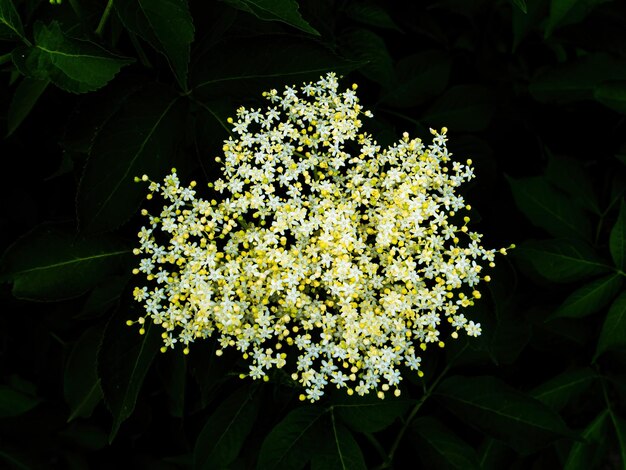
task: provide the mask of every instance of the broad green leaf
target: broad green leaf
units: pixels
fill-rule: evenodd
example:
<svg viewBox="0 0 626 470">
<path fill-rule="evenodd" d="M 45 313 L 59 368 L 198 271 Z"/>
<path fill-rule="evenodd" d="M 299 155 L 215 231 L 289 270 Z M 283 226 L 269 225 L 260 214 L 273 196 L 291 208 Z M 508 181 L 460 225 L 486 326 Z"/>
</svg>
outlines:
<svg viewBox="0 0 626 470">
<path fill-rule="evenodd" d="M 22 22 L 19 15 L 14 6 L 14 0 L 0 0 L 0 38 L 25 38 Z"/>
<path fill-rule="evenodd" d="M 451 67 L 451 61 L 447 54 L 437 51 L 424 51 L 405 58 L 398 62 L 395 69 L 396 78 L 392 86 L 386 89 L 381 99 L 385 103 L 398 107 L 412 107 L 420 104 L 427 99 L 442 93 L 447 85 Z"/>
<path fill-rule="evenodd" d="M 525 14 L 527 14 L 527 5 L 526 0 L 509 0 L 511 4 L 518 8 L 521 11 Z"/>
<path fill-rule="evenodd" d="M 104 330 L 102 326 L 98 325 L 89 329 L 79 338 L 70 354 L 65 367 L 64 380 L 64 398 L 70 409 L 68 422 L 78 417 L 88 418 L 102 399 L 102 391 L 97 371 L 97 357 Z"/>
<path fill-rule="evenodd" d="M 579 318 L 592 314 L 600 310 L 611 302 L 620 289 L 622 284 L 622 275 L 614 274 L 594 281 L 576 290 L 570 295 L 566 299 L 559 307 L 549 318 L 560 318 L 558 317 Z"/>
<path fill-rule="evenodd" d="M 370 30 L 358 28 L 345 33 L 339 37 L 340 49 L 342 53 L 354 60 L 366 63 L 359 68 L 359 72 L 371 80 L 385 87 L 391 87 L 394 82 L 394 72 L 392 59 L 383 38 Z"/>
<path fill-rule="evenodd" d="M 532 79 L 529 86 L 529 90 L 532 96 L 539 101 L 548 102 L 565 103 L 575 101 L 593 99 L 596 86 L 603 82 L 610 80 L 626 80 L 626 61 L 615 58 L 605 53 L 592 53 L 572 61 L 544 68 L 539 71 Z"/>
<path fill-rule="evenodd" d="M 349 396 L 342 392 L 338 392 L 333 398 L 333 405 L 338 417 L 354 431 L 367 433 L 381 431 L 390 425 L 407 411 L 414 402 L 410 400 L 402 398 L 395 398 L 390 392 L 384 400 L 379 399 L 374 392 L 364 396 Z"/>
<path fill-rule="evenodd" d="M 121 108 L 105 125 L 95 138 L 79 187 L 77 200 L 79 220 L 82 230 L 88 232 L 101 232 L 118 227 L 133 215 L 147 192 L 147 186 L 133 182 L 135 177 L 147 174 L 152 180 L 158 180 L 172 167 L 177 166 L 180 143 L 184 138 L 184 105 L 177 95 L 154 85 L 130 97 Z"/>
<path fill-rule="evenodd" d="M 622 270 L 626 268 L 626 205 L 623 199 L 620 204 L 620 208 L 618 217 L 610 233 L 610 249 L 611 255 L 616 267 Z"/>
<path fill-rule="evenodd" d="M 597 358 L 604 352 L 611 349 L 618 349 L 626 346 L 626 292 L 622 292 L 618 298 L 612 304 L 605 319 L 600 335 L 595 355 L 594 357 Z"/>
<path fill-rule="evenodd" d="M 554 410 L 559 411 L 573 398 L 587 390 L 592 383 L 597 378 L 597 374 L 591 368 L 582 368 L 568 371 L 558 375 L 531 390 L 530 395 Z"/>
<path fill-rule="evenodd" d="M 546 26 L 546 37 L 551 35 L 554 29 L 564 25 L 576 23 L 582 21 L 587 14 L 595 7 L 610 0 L 551 0 L 550 5 L 550 10 L 548 20 Z"/>
<path fill-rule="evenodd" d="M 401 31 L 401 30 L 385 8 L 371 1 L 362 1 L 358 2 L 353 2 L 349 3 L 346 10 L 346 14 L 352 19 L 361 23 L 380 28 Z"/>
<path fill-rule="evenodd" d="M 320 418 L 326 413 L 323 408 L 315 406 L 308 406 L 295 409 L 288 414 L 285 419 L 275 426 L 265 439 L 260 450 L 257 470 L 298 470 L 306 466 L 311 459 L 321 449 L 321 439 Z"/>
<path fill-rule="evenodd" d="M 610 108 L 623 114 L 626 114 L 626 80 L 620 81 L 612 81 L 602 82 L 594 88 L 593 95 L 597 101 Z"/>
<path fill-rule="evenodd" d="M 193 23 L 186 0 L 138 0 L 136 1 L 118 1 L 114 4 L 117 12 L 125 28 L 143 38 L 154 48 L 166 57 L 177 80 L 183 90 L 187 90 L 187 77 L 191 44 L 194 38 L 194 28 Z"/>
<path fill-rule="evenodd" d="M 325 439 L 321 450 L 313 455 L 311 466 L 311 470 L 325 470 L 329 469 L 352 470 L 365 470 L 366 467 L 363 455 L 358 444 L 348 429 L 336 421 L 332 410 L 331 412 L 330 427 L 324 434 Z"/>
<path fill-rule="evenodd" d="M 261 405 L 261 394 L 257 386 L 250 386 L 246 385 L 233 393 L 225 400 L 219 406 L 206 422 L 195 443 L 194 456 L 194 469 L 201 469 L 228 468 L 240 453 L 243 445 L 255 422 Z"/>
<path fill-rule="evenodd" d="M 592 248 L 582 241 L 562 239 L 551 239 L 540 241 L 530 241 L 526 242 L 514 250 L 512 255 L 521 261 L 527 261 L 541 277 L 549 281 L 565 283 L 587 279 L 611 271 L 611 267 L 596 255 Z"/>
<path fill-rule="evenodd" d="M 512 51 L 515 52 L 517 48 L 524 38 L 532 31 L 538 29 L 544 20 L 548 13 L 548 3 L 543 0 L 522 0 L 524 3 L 525 11 L 518 7 L 514 7 L 512 13 L 512 21 L 513 43 Z M 519 0 L 508 0 L 514 4 Z"/>
<path fill-rule="evenodd" d="M 489 435 L 505 442 L 522 454 L 527 454 L 561 437 L 573 437 L 573 433 L 567 427 L 559 415 L 539 401 L 493 377 L 463 377 L 457 376 L 446 379 L 434 392 L 454 414 L 471 426 Z"/>
<path fill-rule="evenodd" d="M 223 0 L 227 3 L 236 8 L 250 13 L 263 20 L 274 21 L 279 21 L 290 25 L 307 33 L 319 36 L 319 32 L 310 25 L 302 16 L 299 11 L 298 3 L 294 0 Z"/>
<path fill-rule="evenodd" d="M 207 50 L 205 54 L 199 57 L 192 71 L 192 81 L 196 93 L 222 99 L 226 96 L 240 96 L 246 99 L 253 97 L 251 93 L 269 88 L 277 88 L 283 83 L 291 84 L 307 80 L 316 80 L 327 72 L 333 71 L 340 73 L 356 68 L 359 64 L 342 58 L 324 46 L 314 41 L 293 37 L 288 40 L 283 36 L 261 36 L 252 38 L 238 39 L 233 38 L 217 44 Z"/>
<path fill-rule="evenodd" d="M 418 448 L 417 453 L 425 465 L 432 468 L 447 468 L 463 470 L 475 469 L 477 470 L 481 468 L 478 458 L 474 449 L 466 442 L 460 438 L 436 419 L 429 417 L 424 417 L 416 420 L 410 425 L 410 431 L 416 433 L 426 445 L 426 449 Z M 425 450 L 428 450 L 428 461 L 423 454 Z"/>
<path fill-rule="evenodd" d="M 4 385 L 0 385 L 0 418 L 4 418 L 18 416 L 27 412 L 40 403 L 40 399 L 17 389 Z"/>
<path fill-rule="evenodd" d="M 10 247 L 2 258 L 2 268 L 7 278 L 13 282 L 13 295 L 18 298 L 43 301 L 60 300 L 79 296 L 92 288 L 104 279 L 118 272 L 125 267 L 130 257 L 130 250 L 115 240 L 103 237 L 85 239 L 77 236 L 65 228 L 57 226 L 42 226 L 27 234 Z"/>
<path fill-rule="evenodd" d="M 585 442 L 576 442 L 572 445 L 571 449 L 563 466 L 564 470 L 587 470 L 591 468 L 598 468 L 604 459 L 605 449 L 603 449 L 606 439 L 609 413 L 606 408 L 594 419 L 582 433 L 581 437 Z"/>
<path fill-rule="evenodd" d="M 495 108 L 495 97 L 492 91 L 485 87 L 477 85 L 458 85 L 449 89 L 425 112 L 421 122 L 428 127 L 435 128 L 448 127 L 451 131 L 458 132 L 464 131 L 473 132 L 484 130 L 490 124 Z"/>
<path fill-rule="evenodd" d="M 15 64 L 21 73 L 31 78 L 41 80 L 49 80 L 63 90 L 74 93 L 83 93 L 93 91 L 102 87 L 112 80 L 122 67 L 133 62 L 133 59 L 119 56 L 107 51 L 94 43 L 68 37 L 61 29 L 58 22 L 54 21 L 48 25 L 36 22 L 34 31 L 35 41 L 33 47 L 21 47 L 15 50 L 12 55 Z"/>
<path fill-rule="evenodd" d="M 546 178 L 551 184 L 565 192 L 578 206 L 598 215 L 602 214 L 600 208 L 597 196 L 593 188 L 588 172 L 580 161 L 570 158 L 553 154 L 546 148 L 549 158 L 545 174 Z"/>
<path fill-rule="evenodd" d="M 122 423 L 133 413 L 137 399 L 147 373 L 162 342 L 160 336 L 161 328 L 150 323 L 145 325 L 145 335 L 140 335 L 136 329 L 126 326 L 126 321 L 137 316 L 128 305 L 122 305 L 109 321 L 106 327 L 98 357 L 98 371 L 105 403 L 111 412 L 113 417 L 112 429 L 109 435 L 109 443 L 113 441 Z"/>
<path fill-rule="evenodd" d="M 574 238 L 588 240 L 591 235 L 591 227 L 590 222 L 583 212 L 571 203 L 570 199 L 551 185 L 545 178 L 541 176 L 517 179 L 507 178 L 509 183 L 517 206 L 534 225 L 542 228 L 555 237 Z"/>
<path fill-rule="evenodd" d="M 38 100 L 49 84 L 49 80 L 40 80 L 32 79 L 28 77 L 24 77 L 17 87 L 7 113 L 7 136 L 11 135 L 28 115 Z"/>
</svg>

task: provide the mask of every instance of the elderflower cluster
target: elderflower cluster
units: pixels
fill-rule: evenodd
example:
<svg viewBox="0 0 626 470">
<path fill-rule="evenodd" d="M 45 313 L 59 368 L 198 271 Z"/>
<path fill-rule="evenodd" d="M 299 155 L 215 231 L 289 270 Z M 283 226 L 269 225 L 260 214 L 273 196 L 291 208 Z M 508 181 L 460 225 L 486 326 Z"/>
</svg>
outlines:
<svg viewBox="0 0 626 470">
<path fill-rule="evenodd" d="M 263 93 L 269 102 L 267 109 L 237 109 L 236 118 L 228 120 L 234 133 L 223 145 L 223 178 L 209 184 L 217 196 L 211 201 L 196 195 L 195 182 L 182 186 L 175 170 L 161 182 L 151 182 L 149 199 L 156 193 L 166 202 L 158 216 L 147 215 L 149 223 L 139 231 L 140 246 L 134 252 L 142 258 L 135 272 L 144 274 L 148 283 L 134 290 L 134 298 L 143 304 L 146 315 L 138 319 L 141 329 L 148 318 L 163 329 L 164 350 L 178 344 L 188 353 L 190 342 L 214 336 L 219 343 L 218 356 L 226 348 L 236 348 L 250 364 L 246 376 L 264 380 L 272 368 L 285 368 L 306 390 L 301 399 L 318 400 L 329 383 L 361 396 L 373 390 L 383 399 L 385 390 L 400 395 L 401 367 L 420 371 L 421 352 L 430 343 L 442 346 L 444 337 L 457 338 L 460 330 L 473 337 L 481 334 L 481 324 L 465 318 L 466 311 L 480 295 L 477 286 L 490 277 L 483 275 L 483 265 L 493 266 L 495 251 L 482 248 L 480 234 L 468 230 L 467 205 L 456 189 L 474 176 L 470 162 L 453 161 L 446 147 L 446 129 L 436 133 L 430 146 L 405 134 L 399 142 L 384 150 L 362 129 L 362 118 L 373 115 L 362 108 L 355 93 L 356 85 L 342 93 L 332 72 L 314 83 Z"/>
</svg>

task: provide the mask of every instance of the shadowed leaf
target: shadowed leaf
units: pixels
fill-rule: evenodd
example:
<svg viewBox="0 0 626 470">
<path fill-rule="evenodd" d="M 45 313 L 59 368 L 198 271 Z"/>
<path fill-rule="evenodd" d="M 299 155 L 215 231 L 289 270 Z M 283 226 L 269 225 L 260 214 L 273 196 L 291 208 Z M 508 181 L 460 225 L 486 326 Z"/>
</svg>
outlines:
<svg viewBox="0 0 626 470">
<path fill-rule="evenodd" d="M 139 393 L 151 364 L 162 342 L 159 336 L 160 328 L 151 324 L 145 324 L 145 335 L 139 335 L 135 328 L 129 328 L 125 323 L 133 314 L 130 308 L 121 306 L 107 324 L 98 357 L 98 372 L 105 401 L 114 418 L 111 431 L 109 435 L 109 442 L 113 441 L 122 423 L 133 413 Z"/>
<path fill-rule="evenodd" d="M 234 461 L 239 454 L 246 438 L 251 431 L 258 414 L 261 403 L 261 394 L 256 386 L 244 386 L 229 396 L 207 420 L 196 442 L 194 452 L 194 469 L 201 469 L 226 468 Z"/>
<path fill-rule="evenodd" d="M 559 438 L 574 436 L 558 414 L 539 401 L 515 389 L 493 377 L 473 377 L 469 378 L 457 376 L 445 380 L 437 389 L 435 393 L 453 413 L 471 426 L 508 444 L 522 454 L 527 454 Z"/>
<path fill-rule="evenodd" d="M 519 179 L 506 178 L 509 183 L 517 206 L 534 225 L 542 228 L 555 237 L 589 239 L 591 235 L 591 227 L 590 222 L 580 209 L 572 205 L 570 200 L 562 193 L 555 188 L 543 177 L 530 177 Z"/>
<path fill-rule="evenodd" d="M 557 318 L 561 317 L 578 318 L 589 315 L 598 311 L 611 302 L 614 297 L 619 291 L 622 284 L 622 279 L 620 275 L 615 274 L 594 281 L 574 291 L 559 307 L 549 318 Z"/>
<path fill-rule="evenodd" d="M 36 80 L 28 77 L 24 77 L 17 87 L 7 113 L 7 136 L 11 135 L 28 115 L 49 84 L 49 80 Z"/>
<path fill-rule="evenodd" d="M 427 455 L 428 457 L 427 462 L 422 454 L 421 448 L 419 453 L 423 463 L 434 468 L 448 468 L 461 470 L 480 469 L 481 467 L 475 451 L 468 443 L 464 441 L 437 420 L 430 417 L 422 417 L 411 424 L 410 429 L 418 435 L 421 441 L 428 451 Z"/>
<path fill-rule="evenodd" d="M 564 283 L 587 279 L 611 271 L 611 267 L 596 255 L 592 248 L 582 241 L 562 239 L 552 239 L 540 241 L 530 241 L 526 242 L 513 252 L 513 256 L 521 261 L 527 261 L 541 277 L 552 282 L 559 282 Z"/>
<path fill-rule="evenodd" d="M 590 368 L 582 368 L 565 372 L 556 376 L 539 386 L 534 388 L 529 394 L 556 411 L 561 410 L 569 401 L 589 388 L 598 375 Z"/>
<path fill-rule="evenodd" d="M 50 81 L 63 90 L 74 93 L 83 93 L 96 90 L 107 84 L 119 71 L 122 67 L 133 62 L 133 59 L 119 56 L 112 53 L 91 42 L 70 38 L 62 31 L 58 22 L 54 21 L 48 25 L 36 22 L 34 30 L 35 42 L 34 47 L 22 47 L 15 50 L 12 55 L 15 64 L 21 73 L 32 79 Z"/>
<path fill-rule="evenodd" d="M 43 301 L 52 301 L 76 297 L 86 292 L 109 276 L 117 273 L 125 267 L 130 257 L 130 250 L 116 240 L 103 237 L 91 238 L 82 238 L 63 227 L 55 226 L 41 226 L 27 234 L 10 247 L 2 258 L 2 269 L 6 277 L 13 282 L 13 295 L 19 298 Z"/>
<path fill-rule="evenodd" d="M 19 15 L 15 8 L 13 0 L 0 0 L 0 38 L 10 39 L 15 37 L 24 38 L 25 36 L 23 26 Z"/>
<path fill-rule="evenodd" d="M 611 349 L 617 349 L 626 347 L 626 292 L 622 292 L 618 298 L 612 304 L 604 321 L 598 342 L 597 349 L 594 358 L 598 357 L 604 352 Z"/>
<path fill-rule="evenodd" d="M 236 8 L 250 13 L 263 20 L 278 21 L 288 24 L 307 33 L 319 36 L 319 32 L 310 25 L 302 16 L 299 11 L 298 3 L 294 0 L 223 0 L 227 3 Z"/>
<path fill-rule="evenodd" d="M 147 174 L 152 180 L 158 180 L 172 167 L 177 166 L 181 142 L 184 138 L 184 107 L 178 96 L 157 86 L 152 86 L 130 97 L 118 112 L 110 118 L 94 140 L 80 184 L 77 200 L 78 212 L 81 229 L 86 232 L 101 232 L 118 227 L 134 214 L 147 192 L 147 186 L 133 182 L 135 177 Z"/>
<path fill-rule="evenodd" d="M 74 346 L 66 364 L 64 378 L 64 394 L 66 402 L 70 408 L 69 422 L 78 417 L 85 418 L 90 416 L 97 405 L 102 399 L 102 391 L 97 372 L 97 357 L 104 330 L 103 326 L 98 325 L 87 330 L 79 339 Z"/>
<path fill-rule="evenodd" d="M 122 22 L 127 29 L 143 38 L 155 49 L 167 57 L 170 66 L 175 75 L 178 82 L 183 90 L 187 90 L 187 78 L 190 50 L 190 45 L 194 38 L 194 28 L 193 23 L 186 0 L 138 0 L 136 1 L 119 1 L 114 4 L 117 12 Z"/>
<path fill-rule="evenodd" d="M 277 424 L 265 439 L 260 450 L 257 470 L 297 470 L 303 468 L 321 448 L 319 427 L 320 419 L 325 412 L 323 408 L 307 406 L 295 409 L 288 414 L 284 420 Z"/>
</svg>

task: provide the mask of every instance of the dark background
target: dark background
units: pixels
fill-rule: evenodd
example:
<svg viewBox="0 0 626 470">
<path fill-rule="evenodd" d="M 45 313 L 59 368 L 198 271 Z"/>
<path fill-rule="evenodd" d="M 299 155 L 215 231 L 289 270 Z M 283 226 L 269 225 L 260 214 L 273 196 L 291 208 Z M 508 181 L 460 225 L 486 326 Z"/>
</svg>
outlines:
<svg viewBox="0 0 626 470">
<path fill-rule="evenodd" d="M 139 2 L 0 0 L 0 41 L 2 157 L 0 236 L 3 252 L 0 291 L 0 467 L 104 469 L 125 463 L 141 468 L 349 468 L 407 468 L 406 461 L 419 468 L 518 468 L 617 469 L 626 466 L 626 381 L 623 352 L 626 345 L 626 294 L 622 289 L 626 259 L 626 120 L 626 2 L 614 0 L 450 0 L 415 2 L 304 0 L 143 0 Z M 385 146 L 405 132 L 429 140 L 429 127 L 448 126 L 449 146 L 457 158 L 474 160 L 477 177 L 464 191 L 473 208 L 473 229 L 483 233 L 486 247 L 518 246 L 505 257 L 498 257 L 492 284 L 472 313 L 482 324 L 483 336 L 423 354 L 424 379 L 406 372 L 400 399 L 352 398 L 330 392 L 316 405 L 298 402 L 300 391 L 278 374 L 260 385 L 237 377 L 246 364 L 231 354 L 216 359 L 212 340 L 195 345 L 187 358 L 179 350 L 157 355 L 160 339 L 154 331 L 142 337 L 124 323 L 139 316 L 132 300 L 131 269 L 145 187 L 132 179 L 147 172 L 156 181 L 174 166 L 184 178 L 206 183 L 220 176 L 214 162 L 228 133 L 226 119 L 239 105 L 261 106 L 261 91 L 315 79 L 329 70 L 339 73 L 345 87 L 356 81 L 362 104 L 375 114 L 366 127 Z"/>
</svg>

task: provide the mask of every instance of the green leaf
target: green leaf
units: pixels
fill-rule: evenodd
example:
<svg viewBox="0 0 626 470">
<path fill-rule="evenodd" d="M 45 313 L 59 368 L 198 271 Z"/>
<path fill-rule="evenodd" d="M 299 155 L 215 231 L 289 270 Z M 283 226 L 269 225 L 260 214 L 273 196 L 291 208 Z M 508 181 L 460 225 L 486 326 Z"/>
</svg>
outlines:
<svg viewBox="0 0 626 470">
<path fill-rule="evenodd" d="M 622 270 L 626 268 L 626 205 L 622 198 L 618 217 L 610 233 L 610 244 L 609 244 L 611 255 L 616 267 Z"/>
<path fill-rule="evenodd" d="M 600 310 L 610 303 L 620 289 L 622 284 L 622 275 L 614 274 L 594 281 L 574 291 L 559 307 L 549 318 L 551 319 L 560 317 L 579 318 L 592 314 Z"/>
<path fill-rule="evenodd" d="M 31 78 L 41 80 L 49 80 L 63 90 L 74 93 L 83 93 L 96 90 L 102 87 L 112 80 L 122 67 L 133 62 L 135 60 L 116 55 L 91 42 L 71 38 L 65 35 L 58 22 L 54 21 L 47 25 L 36 23 L 34 31 L 35 43 L 33 47 L 21 47 L 15 50 L 12 55 L 15 64 L 21 73 Z"/>
<path fill-rule="evenodd" d="M 94 409 L 102 399 L 102 391 L 97 371 L 97 357 L 104 330 L 103 326 L 98 325 L 87 330 L 76 343 L 70 354 L 65 368 L 64 381 L 64 392 L 65 400 L 70 408 L 69 422 L 78 417 L 85 418 L 90 417 Z"/>
<path fill-rule="evenodd" d="M 565 407 L 570 400 L 587 390 L 592 383 L 597 378 L 597 374 L 590 368 L 582 368 L 568 371 L 558 375 L 536 387 L 529 394 L 552 409 L 558 411 Z"/>
<path fill-rule="evenodd" d="M 433 468 L 447 468 L 463 470 L 475 469 L 477 470 L 481 468 L 477 455 L 473 448 L 437 420 L 430 417 L 424 417 L 416 420 L 410 425 L 410 430 L 416 433 L 426 445 L 426 449 L 420 448 L 418 454 L 426 466 Z M 428 460 L 423 454 L 423 450 L 428 450 Z"/>
<path fill-rule="evenodd" d="M 594 419 L 582 433 L 581 436 L 585 442 L 575 442 L 572 446 L 563 467 L 566 470 L 586 470 L 592 468 L 599 468 L 605 456 L 605 449 L 603 449 L 606 439 L 609 413 L 606 408 Z"/>
<path fill-rule="evenodd" d="M 527 14 L 527 7 L 526 0 L 509 0 L 511 4 L 517 7 L 521 11 L 525 14 Z"/>
<path fill-rule="evenodd" d="M 257 386 L 244 386 L 233 393 L 223 402 L 219 406 L 206 422 L 196 441 L 194 452 L 194 469 L 205 469 L 228 468 L 240 453 L 247 436 L 251 431 L 256 420 L 261 404 L 261 394 Z"/>
<path fill-rule="evenodd" d="M 390 425 L 407 411 L 414 403 L 412 400 L 398 398 L 391 396 L 381 400 L 373 393 L 363 396 L 354 395 L 349 397 L 346 393 L 338 392 L 333 398 L 334 407 L 340 419 L 354 431 L 368 433 L 381 431 Z"/>
<path fill-rule="evenodd" d="M 422 103 L 427 99 L 440 94 L 445 90 L 448 82 L 451 66 L 451 61 L 447 54 L 437 51 L 424 51 L 402 59 L 397 63 L 395 72 L 396 78 L 394 85 L 384 91 L 381 101 L 396 107 L 412 107 Z"/>
<path fill-rule="evenodd" d="M 187 356 L 183 354 L 179 349 L 168 354 L 161 355 L 159 363 L 157 365 L 157 371 L 161 380 L 161 384 L 167 396 L 167 403 L 169 414 L 174 417 L 183 418 L 185 411 L 185 402 L 187 379 Z"/>
<path fill-rule="evenodd" d="M 490 123 L 495 110 L 495 97 L 492 91 L 483 86 L 475 85 L 458 85 L 449 89 L 424 113 L 424 117 L 420 121 L 425 125 L 433 128 L 448 127 L 451 131 L 458 132 L 464 131 L 475 132 L 486 129 Z"/>
<path fill-rule="evenodd" d="M 595 355 L 594 360 L 607 350 L 624 348 L 626 345 L 626 292 L 622 292 L 610 307 L 601 331 Z"/>
<path fill-rule="evenodd" d="M 23 414 L 34 408 L 41 401 L 37 398 L 24 392 L 5 385 L 0 385 L 0 418 L 4 418 L 18 416 Z"/>
<path fill-rule="evenodd" d="M 346 14 L 352 19 L 361 23 L 379 28 L 401 31 L 401 30 L 386 10 L 381 6 L 369 1 L 364 2 L 355 2 L 349 3 L 346 10 Z"/>
<path fill-rule="evenodd" d="M 542 228 L 555 237 L 574 238 L 588 240 L 591 235 L 591 223 L 581 210 L 571 204 L 570 199 L 555 188 L 542 176 L 518 179 L 507 178 L 509 183 L 517 206 L 534 225 Z"/>
<path fill-rule="evenodd" d="M 167 58 L 171 68 L 175 75 L 178 82 L 183 90 L 187 90 L 187 77 L 191 44 L 194 38 L 194 28 L 193 23 L 186 0 L 139 0 L 130 2 L 126 1 L 115 2 L 115 8 L 125 28 L 146 40 L 153 48 L 161 53 Z"/>
<path fill-rule="evenodd" d="M 297 470 L 303 468 L 320 449 L 320 438 L 323 433 L 320 429 L 320 419 L 325 413 L 325 409 L 315 406 L 308 406 L 298 408 L 290 412 L 269 434 L 265 439 L 260 450 L 257 470 Z"/>
<path fill-rule="evenodd" d="M 610 108 L 623 114 L 626 114 L 626 80 L 620 81 L 612 81 L 602 82 L 594 88 L 593 95 L 596 100 L 602 104 Z"/>
<path fill-rule="evenodd" d="M 362 74 L 369 79 L 387 88 L 391 87 L 394 82 L 394 75 L 393 62 L 383 38 L 370 30 L 362 29 L 355 29 L 343 34 L 339 38 L 342 53 L 354 60 L 360 61 L 365 64 L 358 69 Z"/>
<path fill-rule="evenodd" d="M 617 59 L 605 53 L 592 53 L 572 61 L 544 68 L 539 71 L 532 79 L 529 85 L 529 90 L 532 96 L 537 100 L 544 102 L 564 103 L 582 100 L 590 100 L 594 98 L 594 90 L 600 83 L 610 80 L 626 80 L 626 62 L 621 59 Z"/>
<path fill-rule="evenodd" d="M 321 34 L 309 24 L 300 14 L 298 3 L 294 0 L 223 0 L 228 4 L 236 8 L 250 13 L 263 20 L 272 21 L 279 21 L 290 25 L 307 33 L 318 36 Z"/>
<path fill-rule="evenodd" d="M 246 99 L 250 99 L 252 90 L 262 91 L 268 87 L 277 88 L 282 82 L 293 83 L 306 80 L 317 80 L 322 75 L 331 71 L 339 73 L 353 69 L 360 64 L 342 58 L 321 44 L 301 38 L 280 36 L 260 36 L 253 39 L 231 39 L 217 44 L 199 57 L 192 71 L 192 76 L 195 92 L 221 99 L 225 96 L 235 97 L 239 95 Z"/>
<path fill-rule="evenodd" d="M 13 282 L 13 295 L 18 298 L 43 301 L 52 301 L 76 297 L 88 291 L 104 279 L 124 268 L 130 256 L 130 250 L 116 241 L 105 237 L 100 237 L 87 239 L 79 237 L 62 227 L 54 226 L 41 226 L 28 233 L 9 248 L 3 257 L 1 264 L 6 277 Z"/>
<path fill-rule="evenodd" d="M 119 308 L 115 315 L 111 317 L 106 327 L 98 357 L 98 372 L 105 401 L 114 418 L 111 431 L 109 435 L 109 444 L 113 441 L 122 423 L 133 413 L 139 393 L 147 373 L 162 342 L 159 335 L 161 328 L 151 324 L 145 324 L 145 335 L 139 335 L 135 328 L 129 328 L 125 323 L 133 314 L 132 309 L 126 305 Z"/>
<path fill-rule="evenodd" d="M 551 0 L 549 17 L 546 26 L 546 37 L 550 36 L 557 27 L 575 23 L 582 21 L 589 12 L 598 5 L 611 0 Z"/>
<path fill-rule="evenodd" d="M 14 5 L 14 0 L 0 0 L 0 38 L 9 38 L 7 39 L 18 37 L 24 39 L 25 35 L 21 19 Z"/>
<path fill-rule="evenodd" d="M 40 80 L 32 79 L 28 77 L 24 77 L 15 90 L 7 115 L 7 137 L 11 135 L 28 115 L 38 100 L 49 84 L 49 80 Z"/>
<path fill-rule="evenodd" d="M 325 440 L 321 450 L 313 455 L 311 466 L 311 470 L 325 470 L 330 469 L 353 470 L 365 470 L 366 467 L 363 455 L 358 444 L 348 429 L 336 421 L 334 416 L 334 412 L 331 410 L 330 430 L 324 433 Z"/>
<path fill-rule="evenodd" d="M 582 241 L 562 239 L 552 239 L 540 241 L 530 241 L 526 242 L 512 252 L 513 256 L 521 261 L 528 261 L 540 276 L 548 281 L 564 283 L 588 279 L 597 275 L 609 272 L 612 268 L 595 254 L 592 248 Z"/>
<path fill-rule="evenodd" d="M 611 416 L 620 450 L 621 460 L 622 464 L 626 463 L 626 421 L 625 421 L 617 416 L 610 409 L 609 411 Z"/>
<path fill-rule="evenodd" d="M 82 230 L 86 232 L 99 232 L 113 229 L 121 225 L 135 213 L 147 191 L 146 185 L 134 183 L 134 177 L 146 174 L 153 180 L 159 180 L 171 167 L 176 166 L 180 143 L 184 138 L 184 107 L 178 96 L 165 89 L 155 86 L 151 86 L 129 98 L 122 107 L 105 125 L 95 138 L 79 187 L 77 200 L 79 220 Z"/>
<path fill-rule="evenodd" d="M 594 190 L 587 170 L 580 161 L 567 157 L 554 155 L 546 148 L 549 158 L 545 174 L 546 178 L 551 184 L 565 192 L 578 206 L 600 216 L 601 212 L 597 196 Z M 562 176 L 567 174 L 567 178 Z"/>
<path fill-rule="evenodd" d="M 96 286 L 90 293 L 78 314 L 73 318 L 78 318 L 83 319 L 100 317 L 119 303 L 121 294 L 128 282 L 130 277 L 130 271 L 124 274 L 126 275 L 113 276 Z"/>
<path fill-rule="evenodd" d="M 493 377 L 473 377 L 469 378 L 457 376 L 445 380 L 434 392 L 454 414 L 471 426 L 506 443 L 522 454 L 527 454 L 561 437 L 573 437 L 573 433 L 567 427 L 559 415 L 539 401 L 515 389 Z"/>
</svg>

